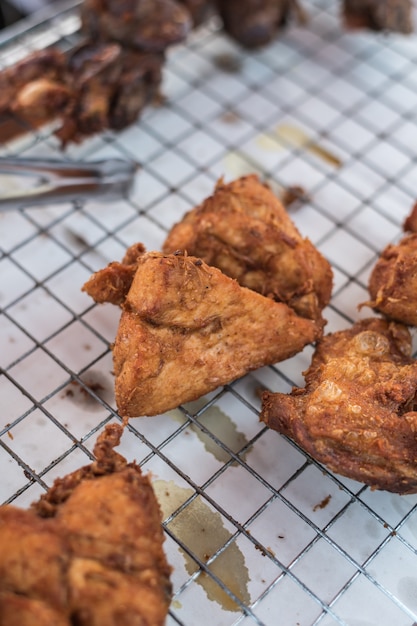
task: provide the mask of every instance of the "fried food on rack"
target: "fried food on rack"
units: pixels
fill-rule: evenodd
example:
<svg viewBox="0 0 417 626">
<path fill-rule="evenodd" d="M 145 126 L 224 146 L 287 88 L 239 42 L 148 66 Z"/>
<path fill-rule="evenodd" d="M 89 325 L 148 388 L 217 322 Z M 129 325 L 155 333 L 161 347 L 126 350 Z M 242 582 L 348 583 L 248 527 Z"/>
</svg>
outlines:
<svg viewBox="0 0 417 626">
<path fill-rule="evenodd" d="M 344 25 L 351 29 L 368 29 L 374 31 L 389 31 L 407 34 L 413 32 L 413 21 L 412 16 L 413 4 L 411 0 L 343 0 L 343 5 L 342 12 Z"/>
<path fill-rule="evenodd" d="M 322 335 L 323 322 L 300 317 L 284 303 L 279 303 L 243 287 L 216 268 L 209 266 L 200 259 L 180 253 L 166 255 L 158 252 L 141 253 L 141 246 L 136 245 L 124 255 L 130 263 L 113 263 L 93 275 L 82 288 L 98 302 L 109 302 L 122 305 L 122 313 L 113 349 L 116 403 L 121 416 L 130 417 L 159 414 L 199 397 L 242 376 L 251 370 L 289 358 Z"/>
<path fill-rule="evenodd" d="M 124 418 L 161 413 L 204 395 L 220 386 L 231 382 L 252 370 L 287 358 L 297 353 L 322 334 L 322 324 L 299 317 L 285 303 L 278 303 L 243 287 L 217 269 L 209 266 L 200 259 L 180 253 L 167 255 L 151 251 L 139 257 L 137 270 L 125 301 L 113 350 L 116 400 L 119 412 Z"/>
<path fill-rule="evenodd" d="M 186 214 L 184 218 L 172 228 L 163 246 L 165 254 L 182 248 L 190 254 L 202 258 L 207 264 L 217 267 L 244 286 L 288 305 L 300 315 L 312 319 L 319 319 L 331 296 L 333 274 L 330 265 L 309 240 L 301 236 L 283 205 L 266 184 L 262 183 L 256 175 L 247 175 L 227 184 L 219 180 L 213 195 Z"/>
<path fill-rule="evenodd" d="M 258 48 L 271 42 L 276 36 L 280 29 L 284 28 L 294 16 L 301 23 L 305 22 L 306 16 L 298 0 L 214 0 L 216 6 L 223 23 L 225 32 L 245 48 Z"/>
<path fill-rule="evenodd" d="M 131 47 L 150 52 L 164 52 L 169 46 L 184 40 L 191 28 L 192 24 L 191 16 L 185 5 L 173 0 L 124 0 L 123 3 L 112 2 L 108 0 L 84 0 L 80 10 L 81 16 L 82 30 L 87 37 L 93 41 L 116 41 L 124 47 Z"/>
<path fill-rule="evenodd" d="M 417 234 L 413 233 L 405 236 L 398 244 L 391 244 L 386 247 L 381 254 L 371 273 L 368 286 L 371 300 L 360 305 L 369 306 L 389 318 L 410 326 L 417 326 Z"/>
<path fill-rule="evenodd" d="M 160 510 L 149 479 L 141 474 L 139 466 L 126 460 L 112 449 L 119 444 L 123 428 L 118 425 L 109 425 L 99 438 L 94 449 L 95 462 L 55 481 L 51 489 L 26 511 L 9 504 L 0 507 L 0 624 L 10 626 L 112 626 L 164 625 L 171 597 L 170 568 L 162 548 L 163 538 Z"/>
<path fill-rule="evenodd" d="M 264 392 L 260 418 L 271 428 L 291 438 L 312 457 L 335 472 L 375 488 L 403 494 L 417 492 L 417 362 L 411 358 L 411 336 L 406 326 L 376 318 L 369 318 L 358 322 L 349 329 L 329 334 L 319 341 L 310 366 L 305 373 L 306 388 L 294 388 L 290 394 Z"/>
<path fill-rule="evenodd" d="M 98 43 L 84 42 L 68 54 L 67 64 L 71 88 L 76 95 L 73 108 L 67 109 L 59 135 L 65 145 L 68 141 L 78 141 L 92 134 L 108 129 L 119 130 L 128 126 L 136 120 L 146 105 L 156 97 L 160 88 L 163 58 L 161 54 L 143 52 L 121 46 L 115 43 Z"/>
<path fill-rule="evenodd" d="M 71 90 L 65 85 L 66 75 L 66 58 L 64 53 L 54 47 L 43 50 L 37 50 L 14 64 L 0 72 L 0 115 L 6 115 L 12 112 L 25 110 L 28 117 L 37 119 L 39 118 L 50 119 L 51 113 L 59 112 L 63 110 L 72 97 Z"/>
<path fill-rule="evenodd" d="M 5 115 L 17 116 L 26 126 L 38 127 L 40 122 L 46 123 L 55 120 L 60 124 L 55 133 L 64 146 L 69 142 L 79 142 L 91 135 L 109 129 L 119 130 L 131 124 L 138 118 L 144 107 L 158 95 L 161 81 L 163 57 L 160 53 L 151 53 L 125 48 L 116 43 L 93 43 L 89 41 L 79 45 L 65 55 L 57 50 L 51 49 L 42 53 L 35 52 L 17 64 L 0 73 L 0 86 L 3 90 L 0 100 L 0 112 Z"/>
</svg>

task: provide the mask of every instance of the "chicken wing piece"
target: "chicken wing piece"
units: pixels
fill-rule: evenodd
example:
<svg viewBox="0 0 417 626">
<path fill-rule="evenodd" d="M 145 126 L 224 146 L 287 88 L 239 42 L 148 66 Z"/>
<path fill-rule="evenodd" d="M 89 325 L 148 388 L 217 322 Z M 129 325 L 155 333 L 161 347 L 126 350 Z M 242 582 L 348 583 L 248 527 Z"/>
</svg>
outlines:
<svg viewBox="0 0 417 626">
<path fill-rule="evenodd" d="M 8 504 L 0 508 L 0 624 L 6 626 L 73 626 L 137 626 L 141 624 L 163 626 L 171 598 L 170 569 L 162 548 L 163 538 L 160 510 L 148 478 L 143 476 L 136 463 L 129 463 L 112 449 L 120 442 L 123 427 L 111 424 L 99 438 L 94 449 L 96 461 L 54 482 L 52 488 L 26 511 Z"/>
<path fill-rule="evenodd" d="M 411 358 L 411 338 L 408 329 L 403 325 L 375 318 L 370 318 L 357 323 L 349 329 L 325 336 L 318 344 L 309 368 L 305 373 L 306 388 L 294 388 L 290 394 L 263 392 L 261 420 L 271 428 L 291 438 L 310 455 L 333 471 L 375 488 L 403 494 L 417 492 L 417 362 Z"/>
<path fill-rule="evenodd" d="M 234 39 L 246 48 L 258 48 L 271 42 L 277 34 L 280 28 L 283 28 L 294 14 L 302 23 L 306 18 L 298 0 L 214 0 L 223 23 L 225 31 Z"/>
<path fill-rule="evenodd" d="M 333 275 L 330 265 L 309 240 L 302 237 L 282 204 L 267 185 L 261 183 L 257 175 L 248 175 L 225 185 L 221 179 L 216 187 L 213 195 L 186 214 L 182 221 L 173 226 L 163 246 L 164 253 L 171 253 L 178 249 L 186 250 L 190 254 L 202 258 L 207 264 L 217 267 L 244 286 L 288 305 L 299 315 L 312 319 L 320 319 L 323 308 L 328 304 L 331 295 Z"/>
<path fill-rule="evenodd" d="M 410 326 L 417 326 L 417 234 L 406 235 L 398 244 L 390 244 L 383 251 L 372 271 L 368 284 L 371 301 L 361 304 L 361 306 L 369 306 L 389 318 Z"/>
<path fill-rule="evenodd" d="M 253 369 L 285 359 L 295 354 L 322 334 L 322 324 L 298 316 L 285 303 L 278 303 L 243 287 L 217 269 L 206 264 L 200 259 L 182 254 L 165 255 L 158 252 L 149 252 L 139 257 L 135 275 L 124 303 L 118 330 L 113 349 L 116 401 L 120 415 L 127 417 L 158 414 L 195 399 L 216 388 L 237 379 Z"/>
<path fill-rule="evenodd" d="M 375 31 L 386 31 L 399 32 L 405 34 L 410 34 L 413 30 L 413 23 L 412 14 L 413 4 L 411 0 L 368 0 L 344 0 L 342 12 L 345 26 L 352 29 L 369 29 Z"/>
</svg>

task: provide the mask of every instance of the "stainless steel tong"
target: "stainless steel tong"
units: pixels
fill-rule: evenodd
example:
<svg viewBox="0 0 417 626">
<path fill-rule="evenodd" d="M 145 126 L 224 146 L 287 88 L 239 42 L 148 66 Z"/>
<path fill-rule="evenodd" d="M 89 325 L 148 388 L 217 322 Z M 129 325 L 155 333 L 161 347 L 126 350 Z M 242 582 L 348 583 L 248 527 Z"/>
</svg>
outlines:
<svg viewBox="0 0 417 626">
<path fill-rule="evenodd" d="M 25 177 L 25 185 L 29 176 L 34 178 L 32 186 L 22 186 L 3 193 L 0 185 L 0 210 L 14 209 L 25 206 L 71 201 L 79 201 L 94 197 L 100 197 L 104 200 L 111 200 L 126 195 L 132 184 L 134 175 L 138 168 L 136 163 L 121 159 L 111 159 L 99 161 L 83 162 L 72 162 L 49 159 L 5 158 L 0 158 L 0 174 L 9 174 L 15 177 Z"/>
</svg>

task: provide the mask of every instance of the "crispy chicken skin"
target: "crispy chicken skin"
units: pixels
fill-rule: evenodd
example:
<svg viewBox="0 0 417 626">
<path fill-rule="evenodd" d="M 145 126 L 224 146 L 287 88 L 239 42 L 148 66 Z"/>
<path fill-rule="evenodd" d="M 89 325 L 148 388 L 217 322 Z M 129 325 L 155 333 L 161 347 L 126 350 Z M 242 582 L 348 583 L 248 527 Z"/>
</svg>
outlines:
<svg viewBox="0 0 417 626">
<path fill-rule="evenodd" d="M 113 349 L 116 399 L 119 412 L 123 417 L 130 417 L 159 414 L 203 395 L 242 376 L 253 369 L 285 359 L 295 354 L 322 334 L 322 325 L 297 316 L 289 307 L 242 287 L 219 270 L 209 266 L 200 259 L 182 254 L 165 255 L 158 252 L 150 252 L 139 257 L 137 270 L 122 308 L 122 313 Z"/>
<path fill-rule="evenodd" d="M 163 245 L 164 253 L 171 253 L 178 249 L 186 250 L 190 254 L 202 258 L 207 264 L 217 267 L 244 286 L 288 305 L 299 315 L 312 319 L 319 319 L 323 308 L 328 304 L 331 295 L 333 275 L 330 265 L 309 240 L 301 236 L 280 200 L 274 195 L 268 186 L 262 183 L 256 175 L 248 175 L 226 184 L 220 179 L 212 196 L 186 214 L 184 218 L 171 229 Z"/>
<path fill-rule="evenodd" d="M 88 294 L 97 303 L 110 303 L 116 305 L 122 305 L 125 300 L 134 278 L 137 269 L 138 259 L 145 251 L 143 244 L 137 243 L 129 247 L 124 256 L 121 262 L 112 262 L 106 267 L 93 274 L 89 280 L 83 285 L 82 290 Z"/>
<path fill-rule="evenodd" d="M 371 300 L 360 306 L 369 306 L 389 318 L 410 326 L 417 326 L 417 234 L 413 233 L 405 236 L 398 244 L 390 244 L 384 249 L 371 273 L 368 286 Z"/>
<path fill-rule="evenodd" d="M 52 488 L 26 511 L 8 504 L 0 508 L 0 626 L 7 626 L 145 626 L 162 626 L 165 622 L 171 595 L 170 572 L 162 547 L 163 539 L 160 510 L 148 478 L 143 476 L 135 463 L 129 463 L 112 449 L 120 442 L 122 426 L 110 424 L 99 438 L 94 450 L 96 461 L 54 482 Z"/>
<path fill-rule="evenodd" d="M 263 395 L 260 419 L 271 428 L 291 438 L 310 455 L 333 471 L 376 488 L 402 494 L 417 492 L 417 414 L 416 410 L 417 364 L 411 357 L 411 338 L 408 329 L 403 325 L 376 318 L 370 318 L 358 322 L 349 329 L 330 334 L 319 341 L 310 366 L 305 373 L 306 388 L 294 388 L 289 395 L 267 391 Z"/>
</svg>

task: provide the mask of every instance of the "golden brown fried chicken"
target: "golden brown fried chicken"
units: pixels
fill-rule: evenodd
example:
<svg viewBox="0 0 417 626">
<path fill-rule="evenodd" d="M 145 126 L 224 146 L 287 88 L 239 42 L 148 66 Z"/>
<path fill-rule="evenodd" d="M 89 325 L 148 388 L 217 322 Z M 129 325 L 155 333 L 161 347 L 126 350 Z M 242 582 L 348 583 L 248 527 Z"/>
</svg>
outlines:
<svg viewBox="0 0 417 626">
<path fill-rule="evenodd" d="M 267 185 L 261 183 L 257 175 L 248 175 L 225 185 L 221 179 L 217 185 L 213 195 L 186 214 L 182 221 L 172 228 L 163 246 L 163 251 L 169 254 L 180 248 L 201 258 L 208 264 L 217 267 L 244 286 L 288 305 L 300 315 L 312 319 L 319 319 L 323 308 L 328 304 L 331 295 L 333 274 L 330 265 L 309 240 L 302 237 L 282 204 Z"/>
<path fill-rule="evenodd" d="M 411 326 L 417 326 L 417 234 L 406 235 L 398 244 L 390 244 L 385 248 L 374 267 L 369 280 L 369 291 L 372 300 L 361 305 L 368 306 L 380 312 L 389 318 Z"/>
<path fill-rule="evenodd" d="M 57 480 L 49 491 L 27 511 L 8 505 L 0 507 L 0 626 L 128 626 L 163 626 L 171 599 L 170 570 L 162 548 L 163 538 L 160 510 L 148 478 L 143 476 L 135 463 L 129 463 L 112 449 L 120 442 L 122 427 L 113 424 L 104 431 L 94 449 L 96 459 L 93 463 Z"/>
<path fill-rule="evenodd" d="M 406 326 L 375 318 L 360 321 L 349 329 L 325 336 L 318 344 L 309 368 L 305 373 L 306 388 L 296 388 L 289 394 L 264 392 L 262 402 L 261 420 L 271 428 L 290 437 L 310 455 L 333 471 L 376 488 L 398 493 L 417 493 L 417 362 L 411 358 L 411 338 Z"/>
<path fill-rule="evenodd" d="M 119 326 L 113 349 L 116 400 L 119 412 L 124 417 L 158 414 L 195 399 L 259 367 L 285 359 L 297 353 L 322 334 L 322 323 L 300 317 L 284 303 L 278 303 L 243 287 L 217 269 L 209 266 L 200 259 L 182 254 L 165 255 L 158 252 L 150 252 L 137 257 L 137 268 L 127 296 L 123 283 L 118 296 L 111 292 L 110 302 L 120 302 L 125 296 Z M 114 274 L 120 267 L 112 263 L 110 268 L 96 273 L 83 288 L 92 295 L 99 293 L 101 298 L 117 284 Z M 108 277 L 112 286 L 107 291 L 104 284 Z"/>
</svg>

